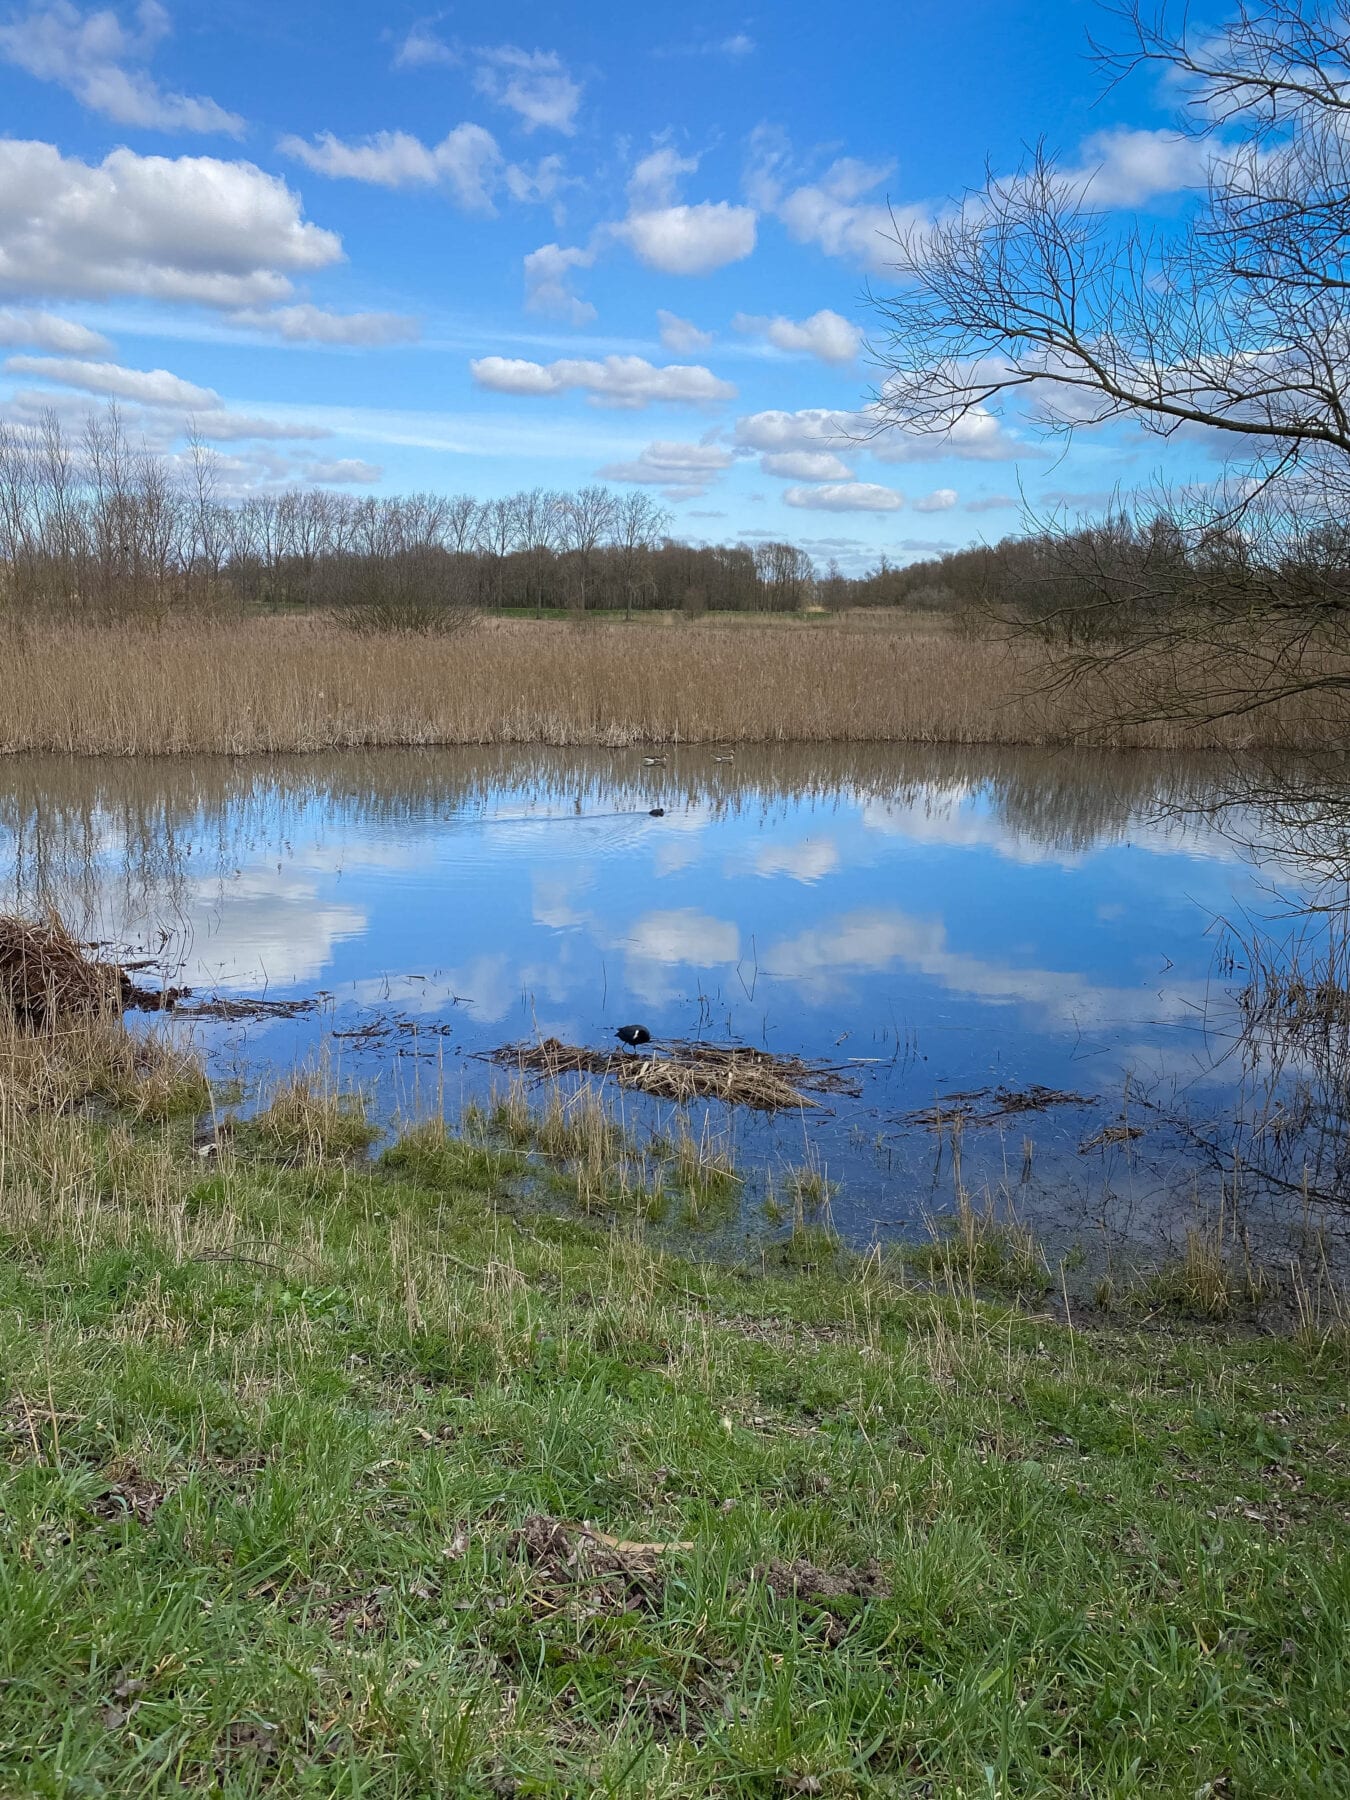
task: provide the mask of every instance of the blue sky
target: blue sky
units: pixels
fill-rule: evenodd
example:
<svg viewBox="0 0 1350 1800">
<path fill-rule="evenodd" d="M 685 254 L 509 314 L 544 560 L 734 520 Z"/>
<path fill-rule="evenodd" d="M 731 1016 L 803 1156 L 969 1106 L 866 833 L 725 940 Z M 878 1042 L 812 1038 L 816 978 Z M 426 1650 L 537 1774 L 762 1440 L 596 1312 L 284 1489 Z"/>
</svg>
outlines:
<svg viewBox="0 0 1350 1800">
<path fill-rule="evenodd" d="M 671 507 L 677 534 L 697 540 L 786 536 L 850 569 L 1007 534 L 1031 507 L 1086 509 L 1165 470 L 1158 442 L 1125 425 L 1047 444 L 1015 410 L 975 421 L 956 439 L 860 439 L 876 382 L 867 283 L 886 291 L 885 208 L 919 222 L 1040 135 L 1092 178 L 1099 203 L 1168 223 L 1199 174 L 1198 151 L 1171 131 L 1171 99 L 1144 82 L 1103 94 L 1086 35 L 1108 23 L 1093 4 L 917 0 L 832 9 L 786 0 L 771 10 L 456 5 L 436 11 L 313 0 L 219 0 L 209 8 L 149 0 L 103 8 L 43 0 L 0 10 L 0 407 L 13 419 L 53 405 L 72 423 L 113 395 L 136 436 L 174 453 L 189 418 L 217 454 L 229 489 L 317 481 L 357 492 L 425 488 L 487 497 L 524 486 L 641 483 Z M 1202 450 L 1171 451 L 1170 476 Z"/>
</svg>

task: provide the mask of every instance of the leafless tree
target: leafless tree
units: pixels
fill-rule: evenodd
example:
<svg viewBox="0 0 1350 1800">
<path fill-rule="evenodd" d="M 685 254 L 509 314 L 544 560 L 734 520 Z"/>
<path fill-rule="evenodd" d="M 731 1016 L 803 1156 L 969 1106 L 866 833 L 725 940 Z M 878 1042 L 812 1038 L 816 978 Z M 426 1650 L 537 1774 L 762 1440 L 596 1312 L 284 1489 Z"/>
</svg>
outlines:
<svg viewBox="0 0 1350 1800">
<path fill-rule="evenodd" d="M 631 621 L 633 600 L 641 585 L 642 552 L 650 549 L 664 537 L 670 526 L 672 514 L 640 489 L 632 489 L 615 501 L 612 531 L 614 544 L 618 553 L 621 578 L 625 600 L 625 618 Z"/>
<path fill-rule="evenodd" d="M 1201 507 L 1190 496 L 1180 510 L 1190 558 L 1209 562 L 1188 609 L 1118 608 L 1119 590 L 1100 580 L 1097 599 L 1105 620 L 1150 618 L 1149 647 L 1175 653 L 1196 642 L 1206 654 L 1241 653 L 1261 623 L 1262 667 L 1248 671 L 1262 701 L 1313 682 L 1350 690 L 1350 675 L 1327 670 L 1350 651 L 1343 580 L 1283 580 L 1292 568 L 1323 577 L 1340 568 L 1326 534 L 1350 504 L 1350 10 L 1315 0 L 1244 1 L 1221 30 L 1197 31 L 1183 12 L 1131 2 L 1109 10 L 1123 29 L 1123 48 L 1096 51 L 1112 77 L 1155 66 L 1175 79 L 1185 100 L 1178 128 L 1194 146 L 1200 176 L 1188 211 L 1176 230 L 1155 236 L 1108 213 L 1095 201 L 1093 172 L 1069 170 L 1040 146 L 1017 174 L 993 179 L 932 225 L 897 232 L 895 266 L 904 283 L 877 303 L 887 328 L 877 421 L 912 431 L 947 431 L 1017 395 L 1048 428 L 1066 431 L 1128 417 L 1164 437 L 1201 431 L 1227 450 L 1227 474 Z M 1247 539 L 1243 563 L 1262 577 L 1225 587 L 1211 546 L 1236 531 Z M 1213 699 L 1216 711 L 1244 704 L 1232 681 Z M 1177 710 L 1206 710 L 1203 686 L 1191 686 Z M 1090 573 L 1079 562 L 1067 574 L 1080 588 Z M 1179 511 L 1169 496 L 1153 512 Z"/>
</svg>

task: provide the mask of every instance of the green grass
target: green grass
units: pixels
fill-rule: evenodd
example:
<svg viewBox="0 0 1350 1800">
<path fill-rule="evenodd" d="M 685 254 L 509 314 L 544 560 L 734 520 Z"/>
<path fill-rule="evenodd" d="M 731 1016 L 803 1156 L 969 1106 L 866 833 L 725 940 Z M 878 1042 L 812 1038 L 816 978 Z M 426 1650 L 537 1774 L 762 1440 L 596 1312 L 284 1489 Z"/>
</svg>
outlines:
<svg viewBox="0 0 1350 1800">
<path fill-rule="evenodd" d="M 292 1101 L 278 1142 L 243 1131 L 205 1166 L 184 1123 L 28 1116 L 7 1122 L 0 1211 L 0 1793 L 17 1795 L 710 1796 L 1330 1796 L 1350 1792 L 1350 1466 L 1345 1338 L 1282 1340 L 1109 1324 L 1088 1335 L 1025 1311 L 919 1287 L 902 1266 L 844 1258 L 818 1230 L 750 1271 L 658 1254 L 636 1227 L 511 1213 L 523 1151 L 421 1127 L 372 1165 L 355 1155 L 352 1108 L 317 1115 Z M 540 1514 L 667 1549 L 544 1555 L 515 1534 Z"/>
</svg>

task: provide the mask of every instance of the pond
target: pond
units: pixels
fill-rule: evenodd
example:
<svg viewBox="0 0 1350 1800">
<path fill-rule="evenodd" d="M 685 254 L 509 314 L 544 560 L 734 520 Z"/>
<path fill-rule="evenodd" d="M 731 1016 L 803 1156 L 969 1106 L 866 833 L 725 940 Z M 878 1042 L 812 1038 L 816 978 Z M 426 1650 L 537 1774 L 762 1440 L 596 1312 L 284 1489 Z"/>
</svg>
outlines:
<svg viewBox="0 0 1350 1800">
<path fill-rule="evenodd" d="M 1025 1213 L 1043 1234 L 1088 1241 L 1175 1240 L 1195 1214 L 1229 1202 L 1234 1148 L 1247 1160 L 1290 1078 L 1242 1033 L 1243 920 L 1271 920 L 1309 891 L 1310 873 L 1230 761 L 1124 754 L 931 748 L 766 746 L 719 751 L 422 750 L 267 760 L 11 761 L 0 769 L 0 904 L 9 909 L 54 905 L 83 937 L 202 995 L 319 1001 L 300 1015 L 194 1020 L 190 1030 L 218 1077 L 250 1080 L 325 1055 L 340 1079 L 368 1086 L 385 1116 L 459 1108 L 505 1078 L 486 1052 L 542 1037 L 609 1048 L 616 1026 L 640 1022 L 657 1039 L 742 1043 L 831 1065 L 851 1090 L 773 1116 L 701 1104 L 695 1128 L 725 1137 L 757 1182 L 808 1165 L 834 1181 L 833 1222 L 855 1243 L 914 1231 L 951 1205 L 957 1185 Z M 1253 1230 L 1307 1230 L 1310 1203 L 1287 1143 Z M 619 1104 L 636 1125 L 659 1124 L 662 1106 L 624 1091 Z M 922 1117 L 933 1106 L 964 1119 L 958 1132 Z M 1333 1205 L 1318 1217 L 1337 1233 L 1345 1216 Z"/>
</svg>

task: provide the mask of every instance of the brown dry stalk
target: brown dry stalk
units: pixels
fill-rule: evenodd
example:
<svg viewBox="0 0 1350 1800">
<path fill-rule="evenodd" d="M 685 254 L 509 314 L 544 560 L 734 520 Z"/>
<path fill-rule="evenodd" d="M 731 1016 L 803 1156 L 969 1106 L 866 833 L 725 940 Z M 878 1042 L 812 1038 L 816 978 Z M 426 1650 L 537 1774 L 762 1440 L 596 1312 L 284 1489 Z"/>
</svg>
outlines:
<svg viewBox="0 0 1350 1800">
<path fill-rule="evenodd" d="M 48 625 L 6 635 L 0 646 L 0 752 L 47 751 L 69 754 L 261 753 L 389 746 L 502 743 L 621 746 L 640 743 L 889 741 L 1038 745 L 1078 741 L 1159 748 L 1324 746 L 1345 736 L 1340 703 L 1313 694 L 1215 725 L 1110 724 L 1107 697 L 1091 683 L 1051 691 L 1051 654 L 1033 642 L 974 638 L 905 619 L 843 617 L 815 626 L 716 622 L 562 623 L 490 619 L 447 639 L 354 633 L 323 617 L 206 621 L 165 627 Z"/>
</svg>

